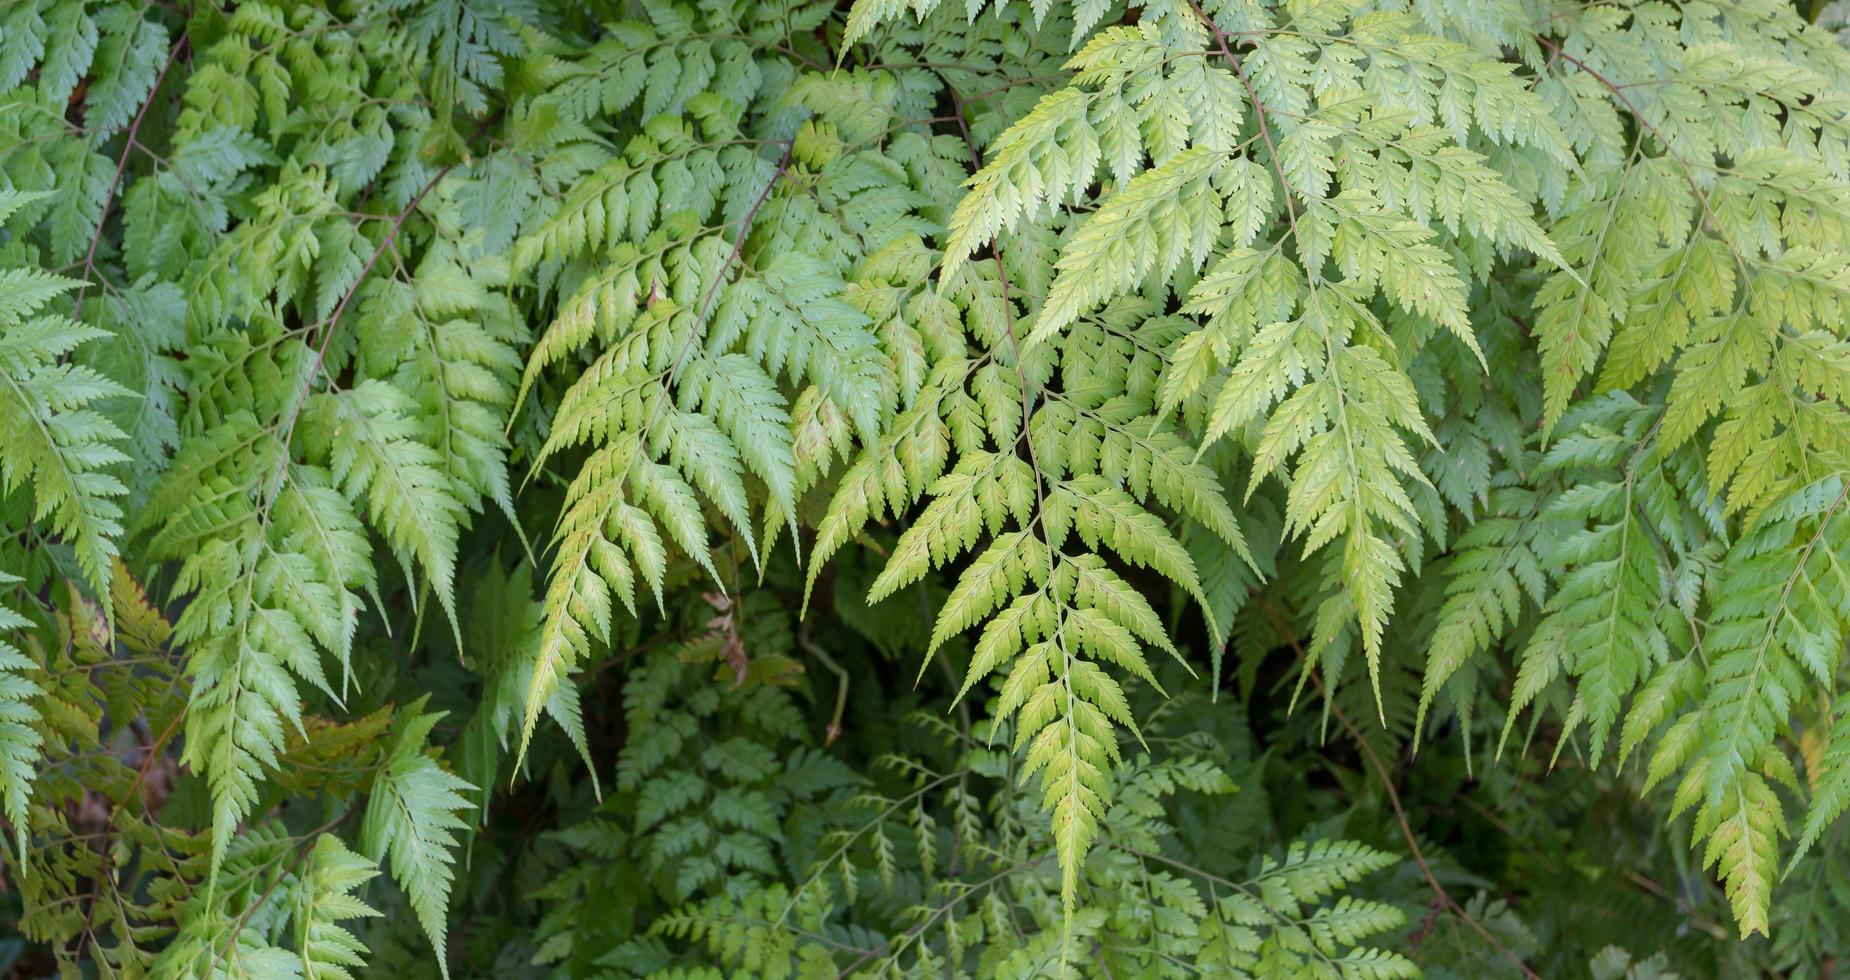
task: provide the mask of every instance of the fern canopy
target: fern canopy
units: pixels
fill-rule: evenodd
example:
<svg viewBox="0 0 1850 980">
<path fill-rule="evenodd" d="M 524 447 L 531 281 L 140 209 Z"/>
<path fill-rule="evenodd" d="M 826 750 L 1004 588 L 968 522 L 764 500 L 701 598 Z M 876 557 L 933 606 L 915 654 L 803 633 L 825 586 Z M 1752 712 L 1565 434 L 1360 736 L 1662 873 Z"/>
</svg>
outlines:
<svg viewBox="0 0 1850 980">
<path fill-rule="evenodd" d="M 7 841 L 0 966 L 31 975 L 155 977 L 566 976 L 1830 976 L 1842 957 L 1850 782 L 1850 350 L 1850 13 L 1842 3 L 1274 0 L 970 0 L 314 0 L 188 5 L 110 0 L 15 0 L 0 11 L 0 810 Z"/>
</svg>

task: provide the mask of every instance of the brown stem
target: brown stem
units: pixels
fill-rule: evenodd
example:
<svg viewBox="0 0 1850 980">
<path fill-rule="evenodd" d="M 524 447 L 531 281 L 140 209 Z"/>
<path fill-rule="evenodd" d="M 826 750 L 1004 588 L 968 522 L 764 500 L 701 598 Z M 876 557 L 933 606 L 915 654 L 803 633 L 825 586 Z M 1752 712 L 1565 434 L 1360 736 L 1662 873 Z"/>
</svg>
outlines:
<svg viewBox="0 0 1850 980">
<path fill-rule="evenodd" d="M 668 403 L 667 387 L 674 383 L 692 350 L 702 322 L 708 314 L 719 286 L 734 263 L 739 259 L 756 217 L 778 182 L 786 175 L 794 146 L 794 139 L 785 143 L 784 152 L 773 174 L 742 218 L 731 249 L 703 292 L 694 317 L 683 343 L 662 382 L 663 394 L 639 432 L 637 446 L 631 463 L 619 474 L 614 492 L 621 489 L 635 458 L 646 452 L 650 435 Z"/>
<path fill-rule="evenodd" d="M 307 846 L 299 848 L 283 873 L 275 876 L 267 888 L 251 902 L 233 925 L 229 938 L 221 950 L 215 939 L 213 959 L 204 976 L 216 976 L 218 964 L 235 945 L 238 937 L 250 919 L 266 902 L 283 880 L 295 872 L 307 858 L 317 839 L 323 834 L 333 831 L 359 812 L 360 808 L 356 805 L 345 811 L 342 815 L 312 831 L 301 839 Z"/>
<path fill-rule="evenodd" d="M 834 709 L 830 722 L 825 732 L 825 747 L 841 736 L 843 729 L 842 724 L 850 679 L 848 673 L 838 662 L 810 637 L 805 624 L 799 631 L 799 645 L 815 658 L 838 679 L 838 685 Z"/>
<path fill-rule="evenodd" d="M 1013 357 L 1022 403 L 1022 436 L 1027 446 L 1027 454 L 1036 483 L 1037 507 L 1045 511 L 1045 483 L 1031 432 L 1031 404 L 1028 381 L 1021 360 L 1016 334 L 1013 301 L 1010 281 L 1000 251 L 1001 247 L 998 239 L 991 248 L 998 276 L 1010 350 Z M 946 90 L 954 104 L 954 115 L 975 171 L 980 171 L 982 167 L 965 116 L 965 101 L 946 79 Z M 1050 546 L 1049 575 L 1053 573 L 1054 563 Z"/>
<path fill-rule="evenodd" d="M 392 246 L 397 235 L 428 193 L 453 168 L 451 163 L 441 168 L 420 189 L 403 211 L 394 218 L 382 241 L 362 267 L 353 284 L 342 297 L 328 318 L 306 382 L 292 405 L 290 414 L 280 432 L 280 440 L 287 449 L 296 423 L 307 399 L 308 389 L 319 376 L 324 365 L 325 355 L 338 322 L 377 262 Z"/>
<path fill-rule="evenodd" d="M 147 99 L 139 109 L 130 126 L 99 215 L 97 225 L 89 242 L 82 266 L 83 281 L 76 296 L 77 315 L 81 318 L 83 302 L 94 266 L 94 260 L 108 215 L 124 172 L 131 151 L 137 144 L 137 134 L 167 75 L 188 42 L 188 36 L 183 29 L 180 37 L 174 44 L 167 59 L 157 75 Z"/>
<path fill-rule="evenodd" d="M 1297 234 L 1293 198 L 1295 191 L 1283 170 L 1275 143 L 1271 135 L 1267 118 L 1268 112 L 1252 84 L 1239 58 L 1234 54 L 1225 33 L 1202 9 L 1196 0 L 1187 0 L 1189 7 L 1214 37 L 1218 51 L 1229 64 L 1241 83 L 1254 110 L 1258 130 L 1267 148 L 1272 168 L 1282 186 L 1287 217 L 1295 241 Z"/>
<path fill-rule="evenodd" d="M 1434 874 L 1411 827 L 1390 773 L 1378 754 L 1332 697 L 1327 700 L 1331 713 L 1354 741 L 1386 792 L 1400 830 L 1413 858 L 1437 899 L 1451 912 L 1513 964 L 1528 980 L 1539 980 L 1539 976 L 1512 950 L 1494 935 L 1456 901 Z M 1273 603 L 1260 596 L 1264 609 L 1301 662 L 1305 664 L 1311 680 L 1320 693 L 1326 693 L 1320 676 L 1310 664 L 1308 656 L 1291 627 Z"/>
</svg>

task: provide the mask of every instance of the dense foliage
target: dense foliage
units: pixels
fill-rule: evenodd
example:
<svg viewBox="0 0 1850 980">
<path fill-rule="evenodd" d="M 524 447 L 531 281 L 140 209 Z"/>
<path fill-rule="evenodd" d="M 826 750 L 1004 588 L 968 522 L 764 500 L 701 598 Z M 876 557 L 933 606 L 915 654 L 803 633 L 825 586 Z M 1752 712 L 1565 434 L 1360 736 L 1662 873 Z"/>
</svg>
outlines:
<svg viewBox="0 0 1850 980">
<path fill-rule="evenodd" d="M 1831 34 L 1850 14 L 1765 1 L 1001 0 L 578 0 L 14 0 L 0 8 L 0 808 L 6 833 L 0 969 L 84 977 L 621 976 L 1829 976 L 1850 940 L 1850 692 L 1850 326 L 1850 57 Z"/>
</svg>

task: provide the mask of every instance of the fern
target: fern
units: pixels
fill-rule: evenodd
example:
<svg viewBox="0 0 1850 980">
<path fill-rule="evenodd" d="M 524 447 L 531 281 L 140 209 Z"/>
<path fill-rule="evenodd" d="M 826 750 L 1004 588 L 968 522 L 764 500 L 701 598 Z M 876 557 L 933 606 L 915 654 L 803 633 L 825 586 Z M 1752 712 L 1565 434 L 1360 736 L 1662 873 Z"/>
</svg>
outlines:
<svg viewBox="0 0 1850 980">
<path fill-rule="evenodd" d="M 1802 975 L 1850 941 L 1828 912 L 1846 901 L 1845 472 L 1850 469 L 1850 66 L 1834 5 L 1280 4 L 1267 0 L 994 3 L 372 0 L 184 6 L 112 0 L 20 0 L 0 11 L 0 808 L 14 845 L 4 912 L 19 970 L 133 976 L 445 976 L 450 968 L 579 976 L 834 975 Z"/>
<path fill-rule="evenodd" d="M 1392 857 L 1351 842 L 1318 841 L 1308 846 L 1295 842 L 1281 858 L 1267 857 L 1250 885 L 1221 899 L 1220 917 L 1236 931 L 1226 939 L 1226 967 L 1284 973 L 1332 968 L 1339 973 L 1383 977 L 1418 976 L 1418 971 L 1404 957 L 1374 949 L 1351 949 L 1361 938 L 1401 925 L 1401 913 L 1386 905 L 1344 896 L 1331 906 L 1318 907 L 1322 899 L 1358 879 L 1393 862 Z"/>
<path fill-rule="evenodd" d="M 1699 704 L 1676 722 L 1651 758 L 1653 782 L 1667 777 L 1676 767 L 1686 769 L 1677 786 L 1675 810 L 1697 807 L 1697 831 L 1711 840 L 1704 860 L 1725 875 L 1741 931 L 1766 930 L 1769 898 L 1778 862 L 1778 839 L 1786 833 L 1785 811 L 1762 772 L 1790 779 L 1791 763 L 1773 744 L 1780 723 L 1775 713 L 1801 699 L 1804 677 L 1829 669 L 1819 653 L 1836 649 L 1843 630 L 1844 579 L 1838 566 L 1845 499 L 1840 480 L 1831 478 L 1804 489 L 1766 514 L 1764 525 L 1734 544 L 1723 566 L 1726 601 L 1717 606 L 1705 644 L 1712 659 L 1701 681 Z M 1814 824 L 1834 805 L 1828 792 L 1812 820 Z"/>
<path fill-rule="evenodd" d="M 28 824 L 27 812 L 43 739 L 37 727 L 40 713 L 32 701 L 45 693 L 27 671 L 34 665 L 10 642 L 0 638 L 0 796 L 7 820 L 14 827 L 16 846 L 21 853 L 25 850 Z M 0 605 L 0 629 L 11 633 L 29 625 L 28 621 L 9 608 Z M 20 581 L 16 576 L 3 575 L 0 585 L 12 585 Z"/>
<path fill-rule="evenodd" d="M 1512 700 L 1513 709 L 1525 708 L 1554 677 L 1566 675 L 1576 678 L 1575 700 L 1564 722 L 1569 732 L 1583 722 L 1589 726 L 1591 761 L 1597 765 L 1625 698 L 1656 666 L 1669 659 L 1673 638 L 1687 642 L 1688 625 L 1676 623 L 1688 610 L 1679 608 L 1670 563 L 1696 549 L 1705 531 L 1698 516 L 1684 513 L 1671 470 L 1638 442 L 1654 429 L 1652 415 L 1617 397 L 1589 408 L 1588 415 L 1609 407 L 1612 418 L 1587 421 L 1575 434 L 1556 442 L 1543 462 L 1543 470 L 1603 467 L 1617 479 L 1602 480 L 1590 473 L 1576 476 L 1540 518 L 1563 533 L 1548 553 L 1557 580 L 1523 656 Z M 1616 424 L 1616 433 L 1600 423 Z"/>
<path fill-rule="evenodd" d="M 340 922 L 380 914 L 351 894 L 378 872 L 372 863 L 350 852 L 336 836 L 318 837 L 300 887 L 301 904 L 294 912 L 297 931 L 296 944 L 302 955 L 303 980 L 350 980 L 348 968 L 363 965 L 366 948 Z"/>
<path fill-rule="evenodd" d="M 430 939 L 439 966 L 447 976 L 447 943 L 444 922 L 454 875 L 456 832 L 468 826 L 455 814 L 472 806 L 465 795 L 475 788 L 442 768 L 426 751 L 425 743 L 442 714 L 423 713 L 421 703 L 407 706 L 399 722 L 400 726 L 386 752 L 370 795 L 361 834 L 361 848 L 374 862 L 388 860 L 393 876 L 407 894 L 418 921 Z"/>
<path fill-rule="evenodd" d="M 98 410 L 98 402 L 130 394 L 122 385 L 83 365 L 64 363 L 63 358 L 85 343 L 109 336 L 107 332 L 81 323 L 47 306 L 77 286 L 78 282 L 28 267 L 0 267 L 0 368 L 5 386 L 0 392 L 0 422 L 13 436 L 0 456 L 0 479 L 8 493 L 29 486 L 35 501 L 33 517 L 71 540 L 84 574 L 97 590 L 107 592 L 109 562 L 116 552 L 123 514 L 118 498 L 127 490 L 110 468 L 128 458 L 113 444 L 125 434 Z M 49 195 L 0 191 L 0 229 L 9 217 Z"/>
</svg>

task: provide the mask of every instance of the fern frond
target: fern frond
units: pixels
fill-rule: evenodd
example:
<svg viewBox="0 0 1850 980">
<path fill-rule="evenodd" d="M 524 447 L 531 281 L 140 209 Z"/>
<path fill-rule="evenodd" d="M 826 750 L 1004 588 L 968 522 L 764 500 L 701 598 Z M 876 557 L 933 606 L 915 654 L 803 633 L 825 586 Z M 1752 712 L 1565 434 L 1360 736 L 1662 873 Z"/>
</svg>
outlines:
<svg viewBox="0 0 1850 980">
<path fill-rule="evenodd" d="M 123 514 L 119 499 L 127 490 L 112 470 L 129 458 L 117 447 L 126 434 L 100 411 L 100 403 L 132 394 L 126 388 L 84 365 L 65 362 L 63 358 L 87 343 L 111 335 L 45 308 L 79 283 L 32 269 L 0 268 L 0 427 L 10 434 L 0 451 L 0 484 L 9 492 L 30 485 L 34 502 L 33 516 L 73 543 L 79 564 L 93 588 L 106 597 Z M 8 199 L 0 199 L 0 210 L 14 210 L 34 197 L 9 192 Z"/>
<path fill-rule="evenodd" d="M 36 666 L 5 636 L 30 624 L 16 612 L 0 604 L 0 798 L 7 821 L 14 829 L 16 847 L 23 855 L 28 831 L 27 808 L 31 800 L 43 738 L 38 729 L 39 711 L 33 701 L 45 693 L 29 672 Z M 13 585 L 21 581 L 16 576 L 0 572 L 0 587 Z"/>
<path fill-rule="evenodd" d="M 399 389 L 385 382 L 367 381 L 344 391 L 315 396 L 303 413 L 300 430 L 305 445 L 313 458 L 325 459 L 333 482 L 356 504 L 365 503 L 370 522 L 382 532 L 408 570 L 413 559 L 423 567 L 453 628 L 458 631 L 453 582 L 462 505 L 456 498 L 453 481 L 442 471 L 443 459 L 418 437 L 415 403 Z"/>
<path fill-rule="evenodd" d="M 351 894 L 379 873 L 374 863 L 350 851 L 335 835 L 323 834 L 316 841 L 303 871 L 294 916 L 296 948 L 300 951 L 302 980 L 352 980 L 348 968 L 362 966 L 367 949 L 341 922 L 348 920 L 378 916 L 379 912 Z"/>
<path fill-rule="evenodd" d="M 1678 724 L 1691 730 L 1694 740 L 1664 739 L 1651 759 L 1653 783 L 1675 766 L 1688 767 L 1676 788 L 1674 810 L 1697 808 L 1697 834 L 1710 840 L 1704 861 L 1723 874 L 1742 934 L 1767 931 L 1769 901 L 1778 862 L 1778 839 L 1787 833 L 1784 806 L 1762 773 L 1791 776 L 1791 764 L 1775 740 L 1809 679 L 1828 684 L 1834 675 L 1845 629 L 1843 611 L 1850 599 L 1850 581 L 1839 566 L 1850 532 L 1844 481 L 1834 476 L 1793 493 L 1767 513 L 1761 526 L 1735 543 L 1722 566 L 1720 591 L 1705 644 L 1709 659 L 1695 711 Z"/>
<path fill-rule="evenodd" d="M 393 877 L 407 895 L 419 922 L 430 941 L 440 970 L 448 976 L 446 917 L 458 848 L 456 832 L 467 829 L 467 823 L 456 814 L 474 807 L 465 796 L 475 788 L 446 770 L 425 748 L 430 732 L 444 713 L 424 713 L 422 699 L 402 710 L 397 731 L 374 783 L 361 830 L 361 849 L 373 862 L 387 861 Z"/>
</svg>

